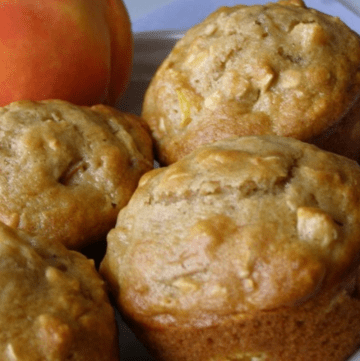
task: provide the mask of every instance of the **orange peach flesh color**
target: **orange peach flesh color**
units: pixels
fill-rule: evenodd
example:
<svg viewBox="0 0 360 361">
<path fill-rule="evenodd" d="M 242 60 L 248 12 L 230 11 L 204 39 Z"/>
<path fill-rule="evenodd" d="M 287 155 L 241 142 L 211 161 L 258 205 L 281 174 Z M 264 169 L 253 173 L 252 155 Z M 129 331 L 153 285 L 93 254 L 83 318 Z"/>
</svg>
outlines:
<svg viewBox="0 0 360 361">
<path fill-rule="evenodd" d="M 91 1 L 79 0 L 70 2 L 65 0 L 39 3 L 34 1 L 20 2 L 15 0 L 11 2 L 0 3 L 0 36 L 2 40 L 0 47 L 0 86 L 2 90 L 0 98 L 0 107 L 13 101 L 23 99 L 39 100 L 51 98 L 59 98 L 83 105 L 88 105 L 105 102 L 112 105 L 125 88 L 130 76 L 132 61 L 132 43 L 130 22 L 124 5 L 117 1 Z"/>
</svg>

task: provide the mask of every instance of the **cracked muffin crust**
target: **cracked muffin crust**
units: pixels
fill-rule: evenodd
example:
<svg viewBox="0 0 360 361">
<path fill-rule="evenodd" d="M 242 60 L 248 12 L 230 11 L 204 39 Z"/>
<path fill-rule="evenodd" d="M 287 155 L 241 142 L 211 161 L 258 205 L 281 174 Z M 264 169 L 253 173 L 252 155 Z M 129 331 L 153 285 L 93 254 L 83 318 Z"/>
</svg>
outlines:
<svg viewBox="0 0 360 361">
<path fill-rule="evenodd" d="M 221 7 L 202 22 L 191 29 L 178 42 L 158 70 L 149 86 L 144 100 L 142 114 L 152 130 L 159 159 L 164 164 L 172 163 L 202 144 L 232 136 L 271 134 L 293 137 L 352 158 L 359 157 L 360 131 L 360 105 L 358 99 L 360 92 L 360 37 L 336 17 L 332 17 L 306 7 L 301 0 L 289 0 L 255 6 Z M 357 110 L 351 110 L 355 103 Z"/>
<path fill-rule="evenodd" d="M 0 200 L 0 220 L 9 226 L 23 230 L 30 234 L 61 242 L 69 248 L 80 248 L 94 241 L 100 240 L 114 226 L 118 212 L 128 201 L 136 187 L 140 176 L 153 167 L 152 143 L 147 126 L 136 116 L 119 112 L 112 108 L 101 105 L 90 107 L 81 107 L 59 100 L 48 100 L 39 102 L 23 101 L 15 102 L 0 109 Z"/>
<path fill-rule="evenodd" d="M 1 326 L 0 341 L 0 360 L 7 361 L 106 361 L 119 361 L 118 340 L 114 312 L 106 294 L 104 282 L 97 273 L 92 262 L 78 252 L 67 250 L 62 244 L 39 240 L 7 226 L 0 222 L 0 279 L 1 295 L 0 322 Z"/>
<path fill-rule="evenodd" d="M 135 332 L 160 360 L 176 360 L 223 361 L 227 360 L 306 361 L 340 361 L 351 355 L 360 342 L 360 302 L 357 296 L 358 288 L 357 273 L 360 245 L 360 168 L 356 162 L 292 138 L 273 136 L 244 136 L 204 145 L 170 166 L 153 170 L 144 175 L 127 206 L 120 211 L 116 226 L 108 235 L 108 248 L 100 270 L 110 285 L 120 308 Z"/>
</svg>

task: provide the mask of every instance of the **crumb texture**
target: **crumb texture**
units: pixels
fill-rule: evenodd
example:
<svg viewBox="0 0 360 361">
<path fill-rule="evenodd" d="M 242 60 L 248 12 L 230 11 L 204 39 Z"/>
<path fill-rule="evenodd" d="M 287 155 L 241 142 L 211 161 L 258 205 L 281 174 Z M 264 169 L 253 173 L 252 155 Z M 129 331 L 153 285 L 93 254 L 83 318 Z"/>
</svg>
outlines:
<svg viewBox="0 0 360 361">
<path fill-rule="evenodd" d="M 120 286 L 119 301 L 124 307 L 163 323 L 190 322 L 211 323 L 227 315 L 258 310 L 267 310 L 298 304 L 335 285 L 346 275 L 359 249 L 360 195 L 360 170 L 355 162 L 293 139 L 270 136 L 251 136 L 221 141 L 202 147 L 175 164 L 149 172 L 142 179 L 138 189 L 129 203 L 119 214 L 117 225 L 108 235 L 108 250 L 101 268 L 116 290 Z"/>
<path fill-rule="evenodd" d="M 235 135 L 270 134 L 293 137 L 302 140 L 309 140 L 325 133 L 340 120 L 359 95 L 360 85 L 360 38 L 336 17 L 332 17 L 309 8 L 301 1 L 280 1 L 264 5 L 221 7 L 202 22 L 190 29 L 174 48 L 157 72 L 148 89 L 143 106 L 143 115 L 153 131 L 160 160 L 165 164 L 172 163 L 201 144 Z M 341 153 L 341 141 L 336 141 Z M 351 138 L 351 134 L 345 133 L 343 137 Z M 358 115 L 352 122 L 359 123 Z"/>
<path fill-rule="evenodd" d="M 6 361 L 100 361 L 105 360 L 118 361 L 117 334 L 114 313 L 107 296 L 104 283 L 95 270 L 93 263 L 77 252 L 68 250 L 59 243 L 40 241 L 10 228 L 0 223 L 0 273 L 1 299 L 0 322 L 2 329 L 0 336 L 0 359 Z"/>
<path fill-rule="evenodd" d="M 356 162 L 295 139 L 268 135 L 242 137 L 218 141 L 201 147 L 170 166 L 153 170 L 142 177 L 139 186 L 127 206 L 120 211 L 116 227 L 108 234 L 108 248 L 100 269 L 107 281 L 128 324 L 154 355 L 156 360 L 198 361 L 344 361 L 357 349 L 360 342 L 360 312 L 358 255 L 360 250 L 360 167 Z"/>
<path fill-rule="evenodd" d="M 31 234 L 61 242 L 70 248 L 79 248 L 103 236 L 114 225 L 118 211 L 126 204 L 136 187 L 140 176 L 152 167 L 152 143 L 147 130 L 142 121 L 134 116 L 118 112 L 106 106 L 80 107 L 62 101 L 52 100 L 39 102 L 22 101 L 13 103 L 0 109 L 0 199 L 0 220 L 9 226 L 23 230 Z"/>
</svg>

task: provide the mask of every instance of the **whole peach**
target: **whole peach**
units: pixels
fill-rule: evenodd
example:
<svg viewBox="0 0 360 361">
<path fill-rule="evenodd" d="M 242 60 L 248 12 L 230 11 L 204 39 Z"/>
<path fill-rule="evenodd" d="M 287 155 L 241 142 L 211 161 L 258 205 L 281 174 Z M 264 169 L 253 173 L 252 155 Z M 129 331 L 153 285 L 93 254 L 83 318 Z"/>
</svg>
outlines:
<svg viewBox="0 0 360 361">
<path fill-rule="evenodd" d="M 22 99 L 39 100 L 53 98 L 63 99 L 81 105 L 89 105 L 97 103 L 107 103 L 113 105 L 125 89 L 131 74 L 133 45 L 130 21 L 125 7 L 121 0 L 0 0 L 0 106 Z"/>
</svg>

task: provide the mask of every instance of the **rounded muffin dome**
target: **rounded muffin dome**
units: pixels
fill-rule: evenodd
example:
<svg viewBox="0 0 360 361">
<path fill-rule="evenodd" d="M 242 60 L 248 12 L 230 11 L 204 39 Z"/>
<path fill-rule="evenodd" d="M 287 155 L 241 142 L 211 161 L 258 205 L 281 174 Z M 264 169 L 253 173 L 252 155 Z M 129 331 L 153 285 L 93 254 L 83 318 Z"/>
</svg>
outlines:
<svg viewBox="0 0 360 361">
<path fill-rule="evenodd" d="M 309 360 L 307 351 L 313 356 L 312 360 L 342 360 L 356 348 L 359 341 L 359 327 L 351 328 L 354 318 L 360 320 L 360 302 L 352 296 L 355 279 L 353 272 L 358 265 L 358 254 L 360 250 L 360 167 L 353 161 L 291 138 L 272 136 L 247 136 L 219 141 L 201 147 L 170 166 L 151 171 L 142 177 L 139 186 L 128 204 L 119 214 L 116 227 L 108 234 L 108 249 L 100 270 L 108 281 L 122 311 L 139 335 L 161 360 L 221 360 L 248 353 L 265 355 L 263 360 Z M 319 348 L 320 342 L 330 342 L 330 349 Z M 320 336 L 315 330 L 324 327 Z M 287 321 L 288 327 L 280 330 Z M 210 346 L 205 338 L 212 339 Z M 343 344 L 344 335 L 349 339 Z"/>
<path fill-rule="evenodd" d="M 17 230 L 11 229 L 0 222 L 0 277 L 1 297 L 0 322 L 2 329 L 0 336 L 0 360 L 5 361 L 90 361 L 119 361 L 119 355 L 117 331 L 113 309 L 107 296 L 105 284 L 95 269 L 93 263 L 78 252 L 68 250 L 60 243 L 37 239 Z"/>
<path fill-rule="evenodd" d="M 20 229 L 33 235 L 65 244 L 68 248 L 79 249 L 95 241 L 102 239 L 115 224 L 118 212 L 128 201 L 136 187 L 140 176 L 147 171 L 153 168 L 152 143 L 148 130 L 141 119 L 133 115 L 120 112 L 113 108 L 102 105 L 82 107 L 60 100 L 49 100 L 34 102 L 25 100 L 12 103 L 0 109 L 0 164 L 2 170 L 0 176 L 0 220 L 11 227 Z"/>
<path fill-rule="evenodd" d="M 178 42 L 158 70 L 150 84 L 145 96 L 142 114 L 152 130 L 159 159 L 164 164 L 172 163 L 202 144 L 233 136 L 271 134 L 296 138 L 349 157 L 355 158 L 359 156 L 359 133 L 356 125 L 359 121 L 359 104 L 354 104 L 359 96 L 360 86 L 360 37 L 337 18 L 307 7 L 301 0 L 288 0 L 263 5 L 222 7 L 192 28 Z"/>
</svg>

